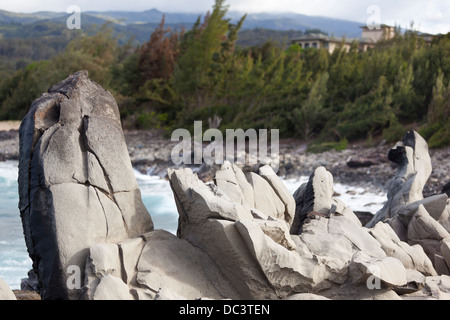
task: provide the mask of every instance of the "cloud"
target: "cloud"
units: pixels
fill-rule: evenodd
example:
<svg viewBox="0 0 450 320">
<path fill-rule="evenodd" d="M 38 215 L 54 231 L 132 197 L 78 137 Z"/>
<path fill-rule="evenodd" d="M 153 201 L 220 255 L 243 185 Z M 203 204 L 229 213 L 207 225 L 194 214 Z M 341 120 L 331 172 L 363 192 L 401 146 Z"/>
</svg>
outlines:
<svg viewBox="0 0 450 320">
<path fill-rule="evenodd" d="M 446 33 L 450 31 L 450 1 L 445 0 L 330 0 L 229 0 L 225 3 L 230 6 L 230 10 L 252 13 L 257 12 L 294 12 L 308 15 L 332 17 L 365 23 L 370 16 L 367 12 L 367 8 L 371 5 L 375 5 L 380 8 L 381 22 L 390 25 L 397 24 L 404 28 L 409 27 L 411 20 L 423 31 L 433 33 L 441 32 Z M 202 13 L 212 9 L 215 0 L 137 0 L 133 1 L 117 0 L 29 0 L 17 0 L 11 1 L 1 0 L 0 9 L 19 12 L 54 11 L 64 12 L 71 5 L 78 5 L 82 11 L 106 11 L 111 10 L 142 11 L 154 8 L 167 12 L 191 12 Z"/>
</svg>

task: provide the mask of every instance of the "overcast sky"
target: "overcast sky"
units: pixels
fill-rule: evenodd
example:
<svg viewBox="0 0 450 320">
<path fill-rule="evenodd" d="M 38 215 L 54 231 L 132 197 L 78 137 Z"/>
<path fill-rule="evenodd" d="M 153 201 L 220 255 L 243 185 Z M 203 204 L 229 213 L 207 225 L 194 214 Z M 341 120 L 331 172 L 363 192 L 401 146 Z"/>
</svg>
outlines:
<svg viewBox="0 0 450 320">
<path fill-rule="evenodd" d="M 409 27 L 411 21 L 414 21 L 414 28 L 424 32 L 435 33 L 445 33 L 450 32 L 450 0 L 230 0 L 226 2 L 230 7 L 230 11 L 240 11 L 249 13 L 256 12 L 290 12 L 338 18 L 365 23 L 374 12 L 367 9 L 374 4 L 379 9 L 381 23 L 392 25 L 399 25 L 403 27 Z M 142 11 L 154 8 L 167 12 L 194 12 L 203 13 L 212 8 L 214 0 L 118 0 L 17 0 L 0 0 L 0 9 L 17 12 L 56 11 L 63 12 L 71 5 L 78 5 L 82 11 L 104 11 L 113 10 Z"/>
</svg>

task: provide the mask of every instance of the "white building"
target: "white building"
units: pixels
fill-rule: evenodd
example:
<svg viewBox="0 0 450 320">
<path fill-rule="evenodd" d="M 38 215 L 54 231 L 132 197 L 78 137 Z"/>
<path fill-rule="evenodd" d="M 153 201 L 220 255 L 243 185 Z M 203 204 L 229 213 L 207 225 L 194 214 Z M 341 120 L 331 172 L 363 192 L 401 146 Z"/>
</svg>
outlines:
<svg viewBox="0 0 450 320">
<path fill-rule="evenodd" d="M 369 28 L 366 26 L 361 26 L 362 32 L 361 40 L 365 41 L 369 40 L 375 43 L 381 40 L 388 40 L 394 38 L 395 34 L 395 27 L 390 26 L 386 25 L 382 25 L 378 28 Z"/>
<path fill-rule="evenodd" d="M 366 52 L 369 48 L 373 48 L 378 41 L 392 39 L 395 35 L 395 27 L 385 25 L 381 25 L 380 28 L 374 29 L 370 29 L 365 26 L 361 27 L 362 31 L 362 36 L 358 39 L 351 39 L 335 37 L 330 37 L 320 33 L 316 33 L 306 34 L 298 38 L 289 40 L 291 44 L 299 44 L 303 49 L 310 48 L 322 49 L 321 48 L 327 49 L 331 53 L 338 48 L 342 48 L 348 52 L 350 49 L 353 42 L 357 41 L 359 45 L 359 49 Z"/>
</svg>

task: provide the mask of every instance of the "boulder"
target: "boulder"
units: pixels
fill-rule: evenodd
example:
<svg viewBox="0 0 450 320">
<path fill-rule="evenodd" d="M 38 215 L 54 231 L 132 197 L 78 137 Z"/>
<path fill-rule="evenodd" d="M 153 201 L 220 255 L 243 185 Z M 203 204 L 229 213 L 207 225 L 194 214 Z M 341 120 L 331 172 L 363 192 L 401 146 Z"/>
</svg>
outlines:
<svg viewBox="0 0 450 320">
<path fill-rule="evenodd" d="M 151 217 L 142 202 L 139 190 L 130 161 L 121 126 L 119 110 L 113 96 L 99 85 L 89 79 L 86 70 L 74 74 L 51 88 L 33 103 L 20 128 L 19 193 L 20 200 L 19 204 L 27 248 L 33 263 L 33 268 L 39 277 L 41 295 L 45 299 L 77 299 L 81 292 L 79 288 L 71 290 L 66 284 L 69 277 L 68 268 L 77 265 L 80 269 L 81 284 L 84 282 L 84 265 L 90 247 L 97 243 L 114 243 L 138 236 L 153 229 Z"/>
</svg>

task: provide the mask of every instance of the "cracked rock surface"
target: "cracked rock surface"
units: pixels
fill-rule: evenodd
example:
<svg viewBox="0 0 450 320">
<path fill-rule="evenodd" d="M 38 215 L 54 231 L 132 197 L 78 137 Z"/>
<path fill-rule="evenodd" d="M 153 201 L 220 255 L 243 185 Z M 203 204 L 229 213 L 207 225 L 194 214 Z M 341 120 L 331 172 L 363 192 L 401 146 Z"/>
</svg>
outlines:
<svg viewBox="0 0 450 320">
<path fill-rule="evenodd" d="M 41 293 L 44 299 L 65 299 L 77 297 L 80 290 L 68 290 L 66 283 L 70 275 L 67 268 L 72 265 L 84 266 L 89 247 L 96 243 L 113 243 L 136 237 L 153 229 L 151 217 L 142 202 L 139 189 L 134 175 L 121 127 L 120 116 L 117 104 L 110 93 L 89 79 L 86 71 L 80 71 L 54 86 L 33 103 L 20 128 L 19 190 L 21 215 L 26 243 L 34 268 L 40 279 Z M 83 283 L 84 272 L 80 270 Z"/>
</svg>

